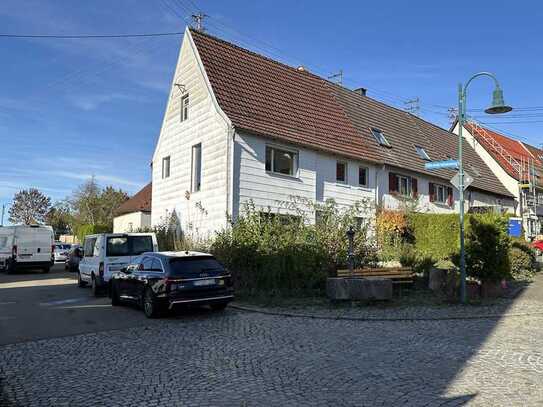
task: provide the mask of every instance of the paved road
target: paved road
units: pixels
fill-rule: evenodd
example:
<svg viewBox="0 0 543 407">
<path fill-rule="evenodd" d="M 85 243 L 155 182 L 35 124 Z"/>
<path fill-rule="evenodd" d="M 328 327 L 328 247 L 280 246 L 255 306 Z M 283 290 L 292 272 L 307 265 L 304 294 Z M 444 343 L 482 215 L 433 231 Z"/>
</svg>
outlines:
<svg viewBox="0 0 543 407">
<path fill-rule="evenodd" d="M 20 335 L 12 336 L 13 340 L 29 339 L 34 336 L 47 339 L 0 346 L 0 406 L 286 406 L 449 406 L 472 405 L 497 406 L 543 406 L 543 320 L 540 316 L 482 320 L 364 322 L 294 318 L 229 311 L 222 313 L 203 312 L 150 322 L 139 311 L 130 308 L 108 309 L 105 300 L 87 300 L 67 305 L 43 305 L 48 302 L 82 297 L 81 291 L 70 285 L 45 288 L 0 289 L 0 298 L 14 290 L 21 290 L 21 298 L 36 299 L 23 314 L 3 312 L 14 304 L 2 305 L 2 315 L 16 316 L 17 320 L 4 321 L 0 335 L 16 327 Z M 20 318 L 34 324 L 44 314 L 55 330 L 42 326 L 34 330 L 22 329 Z M 528 295 L 538 298 L 543 287 L 540 281 Z M 54 338 L 52 330 L 64 335 L 76 332 L 93 332 Z M 65 278 L 62 272 L 46 278 Z"/>
</svg>

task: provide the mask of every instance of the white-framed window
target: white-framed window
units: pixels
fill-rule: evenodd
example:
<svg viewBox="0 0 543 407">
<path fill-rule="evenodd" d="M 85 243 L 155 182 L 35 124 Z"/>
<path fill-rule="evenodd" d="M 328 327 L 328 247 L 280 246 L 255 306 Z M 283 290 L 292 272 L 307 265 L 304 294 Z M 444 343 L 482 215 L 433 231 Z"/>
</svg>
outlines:
<svg viewBox="0 0 543 407">
<path fill-rule="evenodd" d="M 275 173 L 284 175 L 297 176 L 298 170 L 298 166 L 299 152 L 271 146 L 266 146 L 266 157 L 265 168 L 267 172 Z"/>
<path fill-rule="evenodd" d="M 391 147 L 390 143 L 389 143 L 384 134 L 380 129 L 375 128 L 371 127 L 373 128 L 370 128 L 372 134 L 378 143 L 383 146 L 390 147 Z"/>
<path fill-rule="evenodd" d="M 447 186 L 441 184 L 429 183 L 429 192 L 430 202 L 449 205 L 452 206 L 453 202 L 453 192 L 452 187 Z"/>
<path fill-rule="evenodd" d="M 368 184 L 368 169 L 367 167 L 359 166 L 358 171 L 358 182 L 360 186 L 367 186 Z"/>
<path fill-rule="evenodd" d="M 201 187 L 202 171 L 202 147 L 200 143 L 192 146 L 192 153 L 191 176 L 191 191 L 196 192 L 200 191 Z"/>
<path fill-rule="evenodd" d="M 398 176 L 398 192 L 402 195 L 406 196 L 410 196 L 412 191 L 411 186 L 410 177 L 402 176 Z"/>
<path fill-rule="evenodd" d="M 336 181 L 340 183 L 347 183 L 347 176 L 348 166 L 346 162 L 342 161 L 337 161 L 336 164 Z"/>
<path fill-rule="evenodd" d="M 188 120 L 189 114 L 189 95 L 190 94 L 186 93 L 181 97 L 181 112 L 180 121 L 183 122 L 187 120 Z"/>
<path fill-rule="evenodd" d="M 168 178 L 170 175 L 170 156 L 166 156 L 168 157 L 163 157 L 162 162 L 162 179 Z"/>
<path fill-rule="evenodd" d="M 420 146 L 416 145 L 415 147 L 416 151 L 420 158 L 421 158 L 426 161 L 431 161 L 431 159 L 424 148 Z"/>
<path fill-rule="evenodd" d="M 416 178 L 409 176 L 393 173 L 389 173 L 389 192 L 407 197 L 417 197 L 418 193 L 418 182 Z"/>
</svg>

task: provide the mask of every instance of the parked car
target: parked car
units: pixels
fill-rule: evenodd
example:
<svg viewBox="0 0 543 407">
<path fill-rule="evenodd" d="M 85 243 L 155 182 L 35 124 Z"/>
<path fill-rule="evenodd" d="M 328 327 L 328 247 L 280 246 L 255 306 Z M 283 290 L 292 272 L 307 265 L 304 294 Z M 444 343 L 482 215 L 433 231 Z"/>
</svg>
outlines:
<svg viewBox="0 0 543 407">
<path fill-rule="evenodd" d="M 79 287 L 83 287 L 90 283 L 93 295 L 98 296 L 109 286 L 108 283 L 113 272 L 118 271 L 127 266 L 135 257 L 147 252 L 157 251 L 158 249 L 156 237 L 154 233 L 130 233 L 126 234 L 118 233 L 103 233 L 105 234 L 86 235 L 83 248 L 83 257 L 79 260 L 78 275 L 78 283 Z"/>
<path fill-rule="evenodd" d="M 56 263 L 61 262 L 65 262 L 69 251 L 71 249 L 71 245 L 70 244 L 60 243 L 55 243 L 54 248 L 54 262 Z"/>
<path fill-rule="evenodd" d="M 132 301 L 141 306 L 146 316 L 152 318 L 159 316 L 166 310 L 185 305 L 207 305 L 216 310 L 223 310 L 234 297 L 233 292 L 231 275 L 212 255 L 198 252 L 158 252 L 156 253 L 145 253 L 137 257 L 126 267 L 113 274 L 110 281 L 110 294 L 112 305 L 118 305 L 124 300 Z"/>
<path fill-rule="evenodd" d="M 83 252 L 82 248 L 78 245 L 74 244 L 68 252 L 65 262 L 65 270 L 67 271 L 74 272 L 78 271 L 79 264 L 80 260 L 83 256 Z"/>
<path fill-rule="evenodd" d="M 14 230 L 12 227 L 0 227 L 0 270 L 5 270 L 9 259 L 12 255 L 12 251 Z"/>
<path fill-rule="evenodd" d="M 6 268 L 8 273 L 12 273 L 20 269 L 27 268 L 40 268 L 47 274 L 54 262 L 54 241 L 53 230 L 51 226 L 41 225 L 20 225 L 18 226 L 11 226 L 13 233 L 11 237 L 11 254 L 6 261 Z"/>
<path fill-rule="evenodd" d="M 541 253 L 543 253 L 543 240 L 541 240 L 533 243 L 532 246 Z"/>
</svg>

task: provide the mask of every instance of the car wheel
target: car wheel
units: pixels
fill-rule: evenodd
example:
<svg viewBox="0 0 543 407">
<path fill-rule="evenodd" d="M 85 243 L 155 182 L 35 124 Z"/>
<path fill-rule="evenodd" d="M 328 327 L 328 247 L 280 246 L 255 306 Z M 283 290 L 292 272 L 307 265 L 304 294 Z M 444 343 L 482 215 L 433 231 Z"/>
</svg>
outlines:
<svg viewBox="0 0 543 407">
<path fill-rule="evenodd" d="M 222 311 L 226 308 L 228 303 L 224 302 L 225 303 L 219 303 L 211 304 L 210 306 L 212 310 L 217 311 Z"/>
<path fill-rule="evenodd" d="M 93 296 L 98 297 L 100 296 L 100 289 L 97 283 L 96 279 L 94 275 L 92 275 L 91 286 L 91 291 Z"/>
<path fill-rule="evenodd" d="M 111 297 L 111 302 L 112 306 L 116 306 L 120 305 L 120 298 L 119 296 L 117 287 L 115 283 L 113 282 L 111 285 L 110 293 Z"/>
<path fill-rule="evenodd" d="M 80 271 L 78 271 L 78 287 L 82 288 L 86 286 L 88 284 L 82 280 Z"/>
<path fill-rule="evenodd" d="M 151 288 L 147 287 L 145 290 L 142 302 L 142 307 L 145 315 L 149 318 L 156 318 L 160 316 L 161 312 L 160 306 L 157 301 Z"/>
</svg>

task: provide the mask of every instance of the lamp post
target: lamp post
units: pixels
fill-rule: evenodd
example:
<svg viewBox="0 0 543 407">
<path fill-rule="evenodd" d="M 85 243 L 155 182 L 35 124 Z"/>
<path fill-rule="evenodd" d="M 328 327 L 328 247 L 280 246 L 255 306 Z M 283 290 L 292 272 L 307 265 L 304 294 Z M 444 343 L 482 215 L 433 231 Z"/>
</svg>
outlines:
<svg viewBox="0 0 543 407">
<path fill-rule="evenodd" d="M 506 113 L 512 110 L 512 107 L 505 105 L 503 97 L 503 92 L 495 75 L 489 72 L 481 72 L 474 75 L 468 80 L 464 86 L 460 83 L 458 89 L 458 120 L 459 128 L 458 137 L 458 157 L 459 179 L 459 202 L 460 240 L 460 269 L 461 277 L 460 290 L 461 302 L 466 303 L 466 273 L 465 258 L 464 235 L 464 181 L 463 158 L 463 137 L 462 135 L 466 112 L 466 91 L 471 82 L 476 78 L 482 76 L 486 76 L 492 78 L 495 84 L 495 88 L 493 94 L 492 104 L 489 108 L 485 109 L 485 113 L 490 114 L 499 114 Z"/>
</svg>

